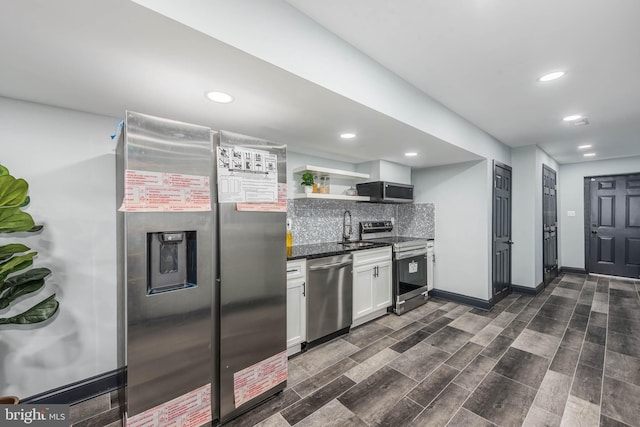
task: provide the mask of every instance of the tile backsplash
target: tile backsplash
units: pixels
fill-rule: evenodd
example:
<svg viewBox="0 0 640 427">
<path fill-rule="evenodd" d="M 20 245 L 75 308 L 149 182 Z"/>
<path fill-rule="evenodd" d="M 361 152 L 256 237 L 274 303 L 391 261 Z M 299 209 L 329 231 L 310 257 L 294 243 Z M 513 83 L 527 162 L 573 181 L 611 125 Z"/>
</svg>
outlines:
<svg viewBox="0 0 640 427">
<path fill-rule="evenodd" d="M 435 207 L 433 203 L 410 204 L 382 204 L 335 200 L 289 199 L 287 217 L 292 220 L 293 245 L 300 245 L 325 242 L 333 242 L 342 240 L 343 213 L 347 210 L 351 211 L 353 228 L 352 239 L 357 240 L 359 222 L 375 220 L 395 220 L 394 235 L 413 237 L 435 238 Z"/>
</svg>

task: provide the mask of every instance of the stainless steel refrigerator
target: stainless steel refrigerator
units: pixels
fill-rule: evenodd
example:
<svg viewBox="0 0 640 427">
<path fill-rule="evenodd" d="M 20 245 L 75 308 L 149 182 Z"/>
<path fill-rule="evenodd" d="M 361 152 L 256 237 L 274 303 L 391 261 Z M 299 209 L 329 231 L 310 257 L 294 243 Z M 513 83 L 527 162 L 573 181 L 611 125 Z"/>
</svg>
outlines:
<svg viewBox="0 0 640 427">
<path fill-rule="evenodd" d="M 242 372 L 251 375 L 251 366 L 257 369 L 282 369 L 283 360 L 286 367 L 286 211 L 260 211 L 239 211 L 236 203 L 220 203 L 218 228 L 220 295 L 220 417 L 223 422 L 234 417 L 285 387 L 286 381 L 273 385 L 252 383 L 267 390 L 251 399 L 251 393 L 241 398 L 245 403 L 238 405 L 239 397 L 233 390 L 239 379 L 237 373 Z M 286 193 L 286 146 L 259 139 L 222 131 L 218 134 L 221 150 L 239 147 L 256 152 L 265 152 L 276 158 L 277 176 L 278 187 Z M 272 383 L 282 378 L 272 378 Z"/>
<path fill-rule="evenodd" d="M 119 364 L 125 368 L 124 419 L 127 425 L 168 425 L 179 418 L 197 426 L 212 420 L 226 421 L 257 405 L 286 386 L 286 284 L 285 213 L 280 204 L 264 199 L 274 188 L 286 189 L 286 147 L 263 140 L 127 111 L 116 152 L 118 225 Z M 221 152 L 246 155 L 237 169 L 218 158 Z M 223 200 L 219 200 L 217 180 L 221 175 L 226 181 Z M 228 187 L 229 181 L 239 185 Z"/>
</svg>

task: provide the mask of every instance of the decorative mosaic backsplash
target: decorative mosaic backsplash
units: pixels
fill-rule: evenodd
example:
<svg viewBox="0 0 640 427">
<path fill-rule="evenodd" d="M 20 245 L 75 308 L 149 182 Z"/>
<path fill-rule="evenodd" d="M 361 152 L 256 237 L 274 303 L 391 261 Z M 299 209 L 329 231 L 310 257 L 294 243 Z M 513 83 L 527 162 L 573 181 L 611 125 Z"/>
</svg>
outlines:
<svg viewBox="0 0 640 427">
<path fill-rule="evenodd" d="M 287 217 L 292 220 L 293 245 L 300 245 L 327 242 L 334 242 L 342 240 L 343 216 L 346 209 L 351 212 L 353 229 L 352 239 L 357 241 L 359 222 L 364 221 L 395 219 L 394 234 L 401 236 L 414 237 L 435 238 L 435 208 L 433 203 L 415 204 L 404 204 L 400 205 L 392 204 L 361 203 L 352 201 L 303 199 L 297 200 L 289 199 Z"/>
</svg>

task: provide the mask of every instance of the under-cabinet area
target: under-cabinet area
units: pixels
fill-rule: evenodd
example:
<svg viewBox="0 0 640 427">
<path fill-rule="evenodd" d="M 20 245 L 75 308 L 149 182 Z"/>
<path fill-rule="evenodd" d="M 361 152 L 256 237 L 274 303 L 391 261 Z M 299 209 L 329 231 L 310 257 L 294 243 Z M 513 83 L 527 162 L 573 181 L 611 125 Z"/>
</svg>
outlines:
<svg viewBox="0 0 640 427">
<path fill-rule="evenodd" d="M 297 200 L 290 202 L 288 213 L 300 227 L 294 227 L 294 242 L 313 238 L 313 243 L 293 245 L 287 249 L 287 354 L 291 356 L 349 332 L 351 328 L 360 326 L 390 313 L 396 318 L 426 303 L 434 286 L 434 243 L 433 236 L 434 207 L 430 204 L 392 205 L 351 203 L 342 201 Z M 303 227 L 304 223 L 311 224 L 311 218 L 323 225 Z M 376 220 L 364 220 L 375 215 L 386 219 Z"/>
<path fill-rule="evenodd" d="M 390 312 L 393 304 L 393 254 L 391 245 L 371 242 L 356 242 L 363 246 L 354 250 L 353 244 L 331 243 L 307 245 L 292 248 L 292 254 L 287 264 L 287 355 L 290 356 L 306 350 L 307 346 L 315 346 L 335 337 L 349 332 L 350 328 L 358 326 L 385 315 Z"/>
</svg>

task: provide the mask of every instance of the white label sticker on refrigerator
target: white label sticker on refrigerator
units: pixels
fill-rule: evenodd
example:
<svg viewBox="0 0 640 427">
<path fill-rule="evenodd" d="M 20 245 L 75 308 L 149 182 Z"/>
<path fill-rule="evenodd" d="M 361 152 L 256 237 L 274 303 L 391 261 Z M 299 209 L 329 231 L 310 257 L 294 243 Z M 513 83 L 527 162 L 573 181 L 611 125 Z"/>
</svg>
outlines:
<svg viewBox="0 0 640 427">
<path fill-rule="evenodd" d="M 205 424 L 211 422 L 212 418 L 211 405 L 211 384 L 206 385 L 143 412 L 127 418 L 126 423 L 127 427 L 197 427 Z"/>
<path fill-rule="evenodd" d="M 210 176 L 191 175 L 163 172 L 132 170 L 125 170 L 125 195 L 120 210 L 126 212 L 162 212 L 211 211 L 210 190 Z"/>
<path fill-rule="evenodd" d="M 281 383 L 287 380 L 287 358 L 286 351 L 282 352 L 262 361 L 240 371 L 234 373 L 234 402 L 236 408 Z"/>
<path fill-rule="evenodd" d="M 411 261 L 408 265 L 409 272 L 410 274 L 419 272 L 418 271 L 418 263 L 414 261 Z"/>
<path fill-rule="evenodd" d="M 237 211 L 271 212 L 287 212 L 287 185 L 279 182 L 278 187 L 278 203 L 237 203 L 236 208 Z"/>
<path fill-rule="evenodd" d="M 218 202 L 223 203 L 276 203 L 278 199 L 278 183 L 277 156 L 266 151 L 249 149 L 241 147 L 217 147 L 218 180 Z"/>
</svg>

